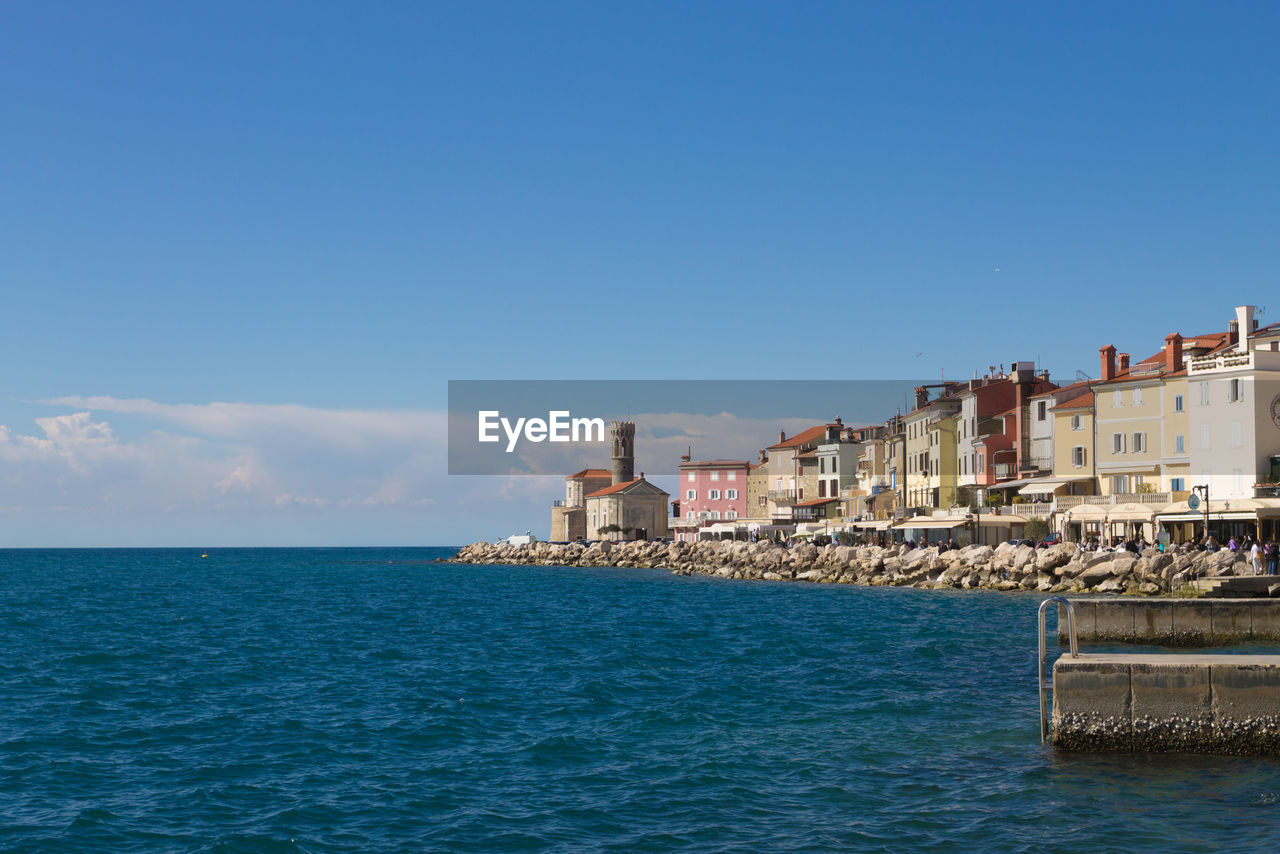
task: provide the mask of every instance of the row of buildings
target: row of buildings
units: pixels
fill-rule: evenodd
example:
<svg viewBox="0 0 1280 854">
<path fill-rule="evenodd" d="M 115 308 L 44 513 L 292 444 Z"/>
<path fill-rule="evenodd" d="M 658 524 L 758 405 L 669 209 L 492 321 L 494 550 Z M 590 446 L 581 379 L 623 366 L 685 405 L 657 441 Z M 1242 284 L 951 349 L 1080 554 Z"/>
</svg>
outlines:
<svg viewBox="0 0 1280 854">
<path fill-rule="evenodd" d="M 1125 536 L 1182 541 L 1210 533 L 1222 539 L 1248 533 L 1266 540 L 1280 533 L 1280 323 L 1260 328 L 1254 306 L 1238 306 L 1224 330 L 1205 334 L 1171 333 L 1138 360 L 1110 345 L 1099 349 L 1098 376 L 1060 384 L 1025 361 L 963 381 L 917 387 L 913 407 L 872 426 L 851 427 L 838 418 L 789 437 L 782 434 L 753 461 L 684 459 L 680 465 L 680 489 L 672 500 L 671 532 L 680 539 L 768 534 L 802 536 L 846 530 L 916 539 L 996 539 L 1018 535 L 1024 521 L 1039 517 L 1070 539 Z"/>
</svg>

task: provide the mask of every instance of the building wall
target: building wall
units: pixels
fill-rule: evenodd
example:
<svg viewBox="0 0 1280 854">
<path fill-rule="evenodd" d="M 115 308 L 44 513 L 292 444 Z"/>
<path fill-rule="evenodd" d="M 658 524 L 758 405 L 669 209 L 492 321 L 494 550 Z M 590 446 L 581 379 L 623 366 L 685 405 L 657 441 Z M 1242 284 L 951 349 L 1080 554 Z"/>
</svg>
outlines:
<svg viewBox="0 0 1280 854">
<path fill-rule="evenodd" d="M 706 518 L 717 520 L 744 518 L 750 515 L 748 507 L 748 469 L 745 463 L 740 466 L 710 469 L 680 466 L 680 489 L 678 497 L 681 502 L 681 513 L 683 517 Z M 712 490 L 719 494 L 718 498 L 711 498 Z M 730 492 L 736 493 L 733 498 L 728 497 Z"/>
<path fill-rule="evenodd" d="M 768 519 L 769 515 L 767 496 L 769 480 L 769 474 L 766 466 L 760 466 L 751 470 L 747 477 L 747 493 L 746 516 L 753 519 Z"/>
<path fill-rule="evenodd" d="M 1096 469 L 1101 494 L 1109 495 L 1119 491 L 1131 493 L 1138 491 L 1139 478 L 1157 489 L 1162 486 L 1160 477 L 1163 441 L 1163 386 L 1158 377 L 1151 380 L 1111 383 L 1098 386 L 1095 390 L 1096 422 L 1097 426 Z M 1127 480 L 1123 490 L 1116 490 L 1114 478 L 1121 475 Z M 1116 451 L 1113 445 L 1115 433 L 1122 436 L 1122 450 Z M 1138 451 L 1134 433 L 1141 433 L 1145 444 Z"/>
<path fill-rule="evenodd" d="M 1065 410 L 1053 413 L 1053 426 L 1054 434 L 1053 477 L 1070 477 L 1091 476 L 1095 475 L 1095 459 L 1093 415 L 1088 408 Z M 1084 446 L 1084 465 L 1077 467 L 1073 462 L 1073 449 L 1078 446 Z M 1073 416 L 1079 416 L 1078 429 L 1072 429 Z"/>
<path fill-rule="evenodd" d="M 1160 491 L 1189 491 L 1191 484 L 1191 442 L 1189 412 L 1191 404 L 1186 376 L 1165 379 L 1163 385 L 1163 413 L 1162 436 L 1161 479 Z M 1180 398 L 1183 403 L 1180 411 L 1177 404 Z M 1182 450 L 1178 450 L 1179 439 L 1182 443 Z"/>
<path fill-rule="evenodd" d="M 598 534 L 599 528 L 612 524 L 631 529 L 644 528 L 646 536 L 651 539 L 669 537 L 667 522 L 667 494 L 661 493 L 652 495 L 609 495 L 586 499 L 586 511 L 588 528 L 592 531 L 592 538 L 619 540 L 627 539 L 628 535 L 621 532 L 605 534 Z"/>
</svg>

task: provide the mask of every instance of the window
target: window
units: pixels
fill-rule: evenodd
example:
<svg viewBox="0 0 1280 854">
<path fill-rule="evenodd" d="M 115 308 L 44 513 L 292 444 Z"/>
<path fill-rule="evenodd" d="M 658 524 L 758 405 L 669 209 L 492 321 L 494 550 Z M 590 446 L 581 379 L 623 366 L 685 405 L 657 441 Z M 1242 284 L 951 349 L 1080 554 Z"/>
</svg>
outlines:
<svg viewBox="0 0 1280 854">
<path fill-rule="evenodd" d="M 1233 421 L 1231 424 L 1231 447 L 1236 448 L 1242 447 L 1242 436 L 1241 421 Z"/>
<path fill-rule="evenodd" d="M 1070 422 L 1070 429 L 1074 431 L 1080 431 L 1082 428 L 1082 416 L 1078 414 L 1072 414 Z"/>
<path fill-rule="evenodd" d="M 1228 403 L 1240 402 L 1243 398 L 1244 389 L 1243 386 L 1243 379 L 1237 378 L 1229 380 L 1228 391 Z"/>
<path fill-rule="evenodd" d="M 727 474 L 727 480 L 732 481 L 736 481 L 736 471 L 728 471 Z"/>
<path fill-rule="evenodd" d="M 830 480 L 829 483 L 829 495 L 832 497 L 838 497 L 839 493 L 838 482 L 837 480 Z"/>
<path fill-rule="evenodd" d="M 1184 400 L 1183 395 L 1175 395 L 1174 402 L 1174 411 L 1180 413 L 1184 411 Z"/>
<path fill-rule="evenodd" d="M 1128 477 L 1124 475 L 1119 475 L 1112 478 L 1113 486 L 1113 493 L 1123 494 L 1128 492 Z"/>
<path fill-rule="evenodd" d="M 818 498 L 826 498 L 826 480 L 818 480 Z"/>
<path fill-rule="evenodd" d="M 1184 435 L 1175 435 L 1175 452 L 1179 454 L 1185 453 L 1185 439 Z"/>
<path fill-rule="evenodd" d="M 1118 389 L 1113 391 L 1113 407 L 1118 408 L 1122 407 L 1122 391 Z"/>
<path fill-rule="evenodd" d="M 1073 467 L 1079 468 L 1084 466 L 1086 462 L 1085 449 L 1084 445 L 1077 445 L 1072 448 L 1072 463 Z"/>
<path fill-rule="evenodd" d="M 1209 384 L 1206 380 L 1199 383 L 1200 397 L 1200 405 L 1205 406 L 1210 404 L 1210 391 Z"/>
<path fill-rule="evenodd" d="M 710 471 L 710 481 L 718 481 L 720 478 L 720 471 Z"/>
<path fill-rule="evenodd" d="M 1112 453 L 1115 454 L 1124 453 L 1125 449 L 1125 435 L 1122 433 L 1112 433 Z"/>
<path fill-rule="evenodd" d="M 826 463 L 825 457 L 819 457 L 819 474 L 825 474 L 825 461 Z"/>
<path fill-rule="evenodd" d="M 1037 404 L 1037 420 L 1042 421 L 1046 420 L 1047 414 L 1047 401 L 1039 401 Z"/>
<path fill-rule="evenodd" d="M 691 471 L 687 473 L 687 481 L 691 483 L 695 482 L 696 480 L 695 472 Z"/>
<path fill-rule="evenodd" d="M 1145 433 L 1141 432 L 1134 432 L 1132 435 L 1132 449 L 1134 453 L 1144 453 L 1146 449 L 1145 437 Z"/>
<path fill-rule="evenodd" d="M 691 501 L 696 500 L 696 490 L 690 489 L 686 491 L 686 500 Z"/>
<path fill-rule="evenodd" d="M 731 500 L 736 500 L 738 497 L 738 491 L 735 489 L 728 489 L 725 493 L 726 499 Z"/>
<path fill-rule="evenodd" d="M 725 512 L 725 518 L 729 520 L 736 520 L 738 517 L 736 511 L 731 509 Z"/>
<path fill-rule="evenodd" d="M 721 496 L 720 491 L 716 489 L 708 490 L 708 500 L 719 500 Z"/>
<path fill-rule="evenodd" d="M 834 457 L 831 460 L 831 474 L 838 474 L 838 467 L 837 465 L 838 459 Z"/>
<path fill-rule="evenodd" d="M 1132 391 L 1132 401 L 1134 406 L 1142 406 L 1142 389 L 1139 387 L 1135 387 Z"/>
<path fill-rule="evenodd" d="M 1170 479 L 1170 487 L 1171 491 L 1178 492 L 1185 491 L 1185 478 L 1179 477 Z"/>
<path fill-rule="evenodd" d="M 984 454 L 980 453 L 977 456 L 977 473 L 984 473 Z"/>
<path fill-rule="evenodd" d="M 1207 424 L 1202 424 L 1200 431 L 1200 450 L 1205 451 L 1210 450 L 1210 426 Z"/>
<path fill-rule="evenodd" d="M 720 511 L 714 510 L 708 514 L 708 518 L 718 521 L 720 518 Z"/>
</svg>

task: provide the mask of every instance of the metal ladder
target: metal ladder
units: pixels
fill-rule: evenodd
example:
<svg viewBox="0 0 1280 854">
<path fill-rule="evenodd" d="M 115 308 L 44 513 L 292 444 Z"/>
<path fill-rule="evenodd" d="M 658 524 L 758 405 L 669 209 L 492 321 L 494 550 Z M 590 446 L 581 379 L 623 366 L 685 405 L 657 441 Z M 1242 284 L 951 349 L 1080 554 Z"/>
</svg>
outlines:
<svg viewBox="0 0 1280 854">
<path fill-rule="evenodd" d="M 1041 732 L 1042 743 L 1047 742 L 1049 735 L 1049 720 L 1047 694 L 1052 688 L 1051 682 L 1046 681 L 1046 609 L 1051 604 L 1061 604 L 1066 611 L 1069 642 L 1069 654 L 1074 658 L 1079 657 L 1074 618 L 1074 608 L 1069 600 L 1060 596 L 1046 598 L 1041 604 L 1038 611 L 1039 644 L 1038 649 L 1038 674 Z"/>
</svg>

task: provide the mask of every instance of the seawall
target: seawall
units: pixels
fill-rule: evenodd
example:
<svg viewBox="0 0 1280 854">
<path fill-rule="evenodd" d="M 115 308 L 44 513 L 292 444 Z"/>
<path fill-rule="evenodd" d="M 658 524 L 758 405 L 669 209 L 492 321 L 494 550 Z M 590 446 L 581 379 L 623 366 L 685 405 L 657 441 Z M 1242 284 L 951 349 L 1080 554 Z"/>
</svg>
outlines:
<svg viewBox="0 0 1280 854">
<path fill-rule="evenodd" d="M 525 545 L 476 543 L 463 547 L 451 561 L 478 564 L 659 568 L 682 574 L 698 574 L 736 579 L 964 589 L 1025 590 L 1073 593 L 1089 592 L 1157 596 L 1177 588 L 1190 578 L 1240 575 L 1246 567 L 1243 556 L 1227 551 L 1205 552 L 1174 547 L 1164 553 L 1151 547 L 1138 555 L 1127 552 L 1082 552 L 1069 543 L 1038 549 L 1023 545 L 975 546 L 953 549 L 830 545 L 818 547 L 807 543 L 788 547 L 771 542 L 709 541 L 694 543 L 629 542 L 613 543 L 605 541 L 590 544 L 541 542 Z"/>
</svg>

